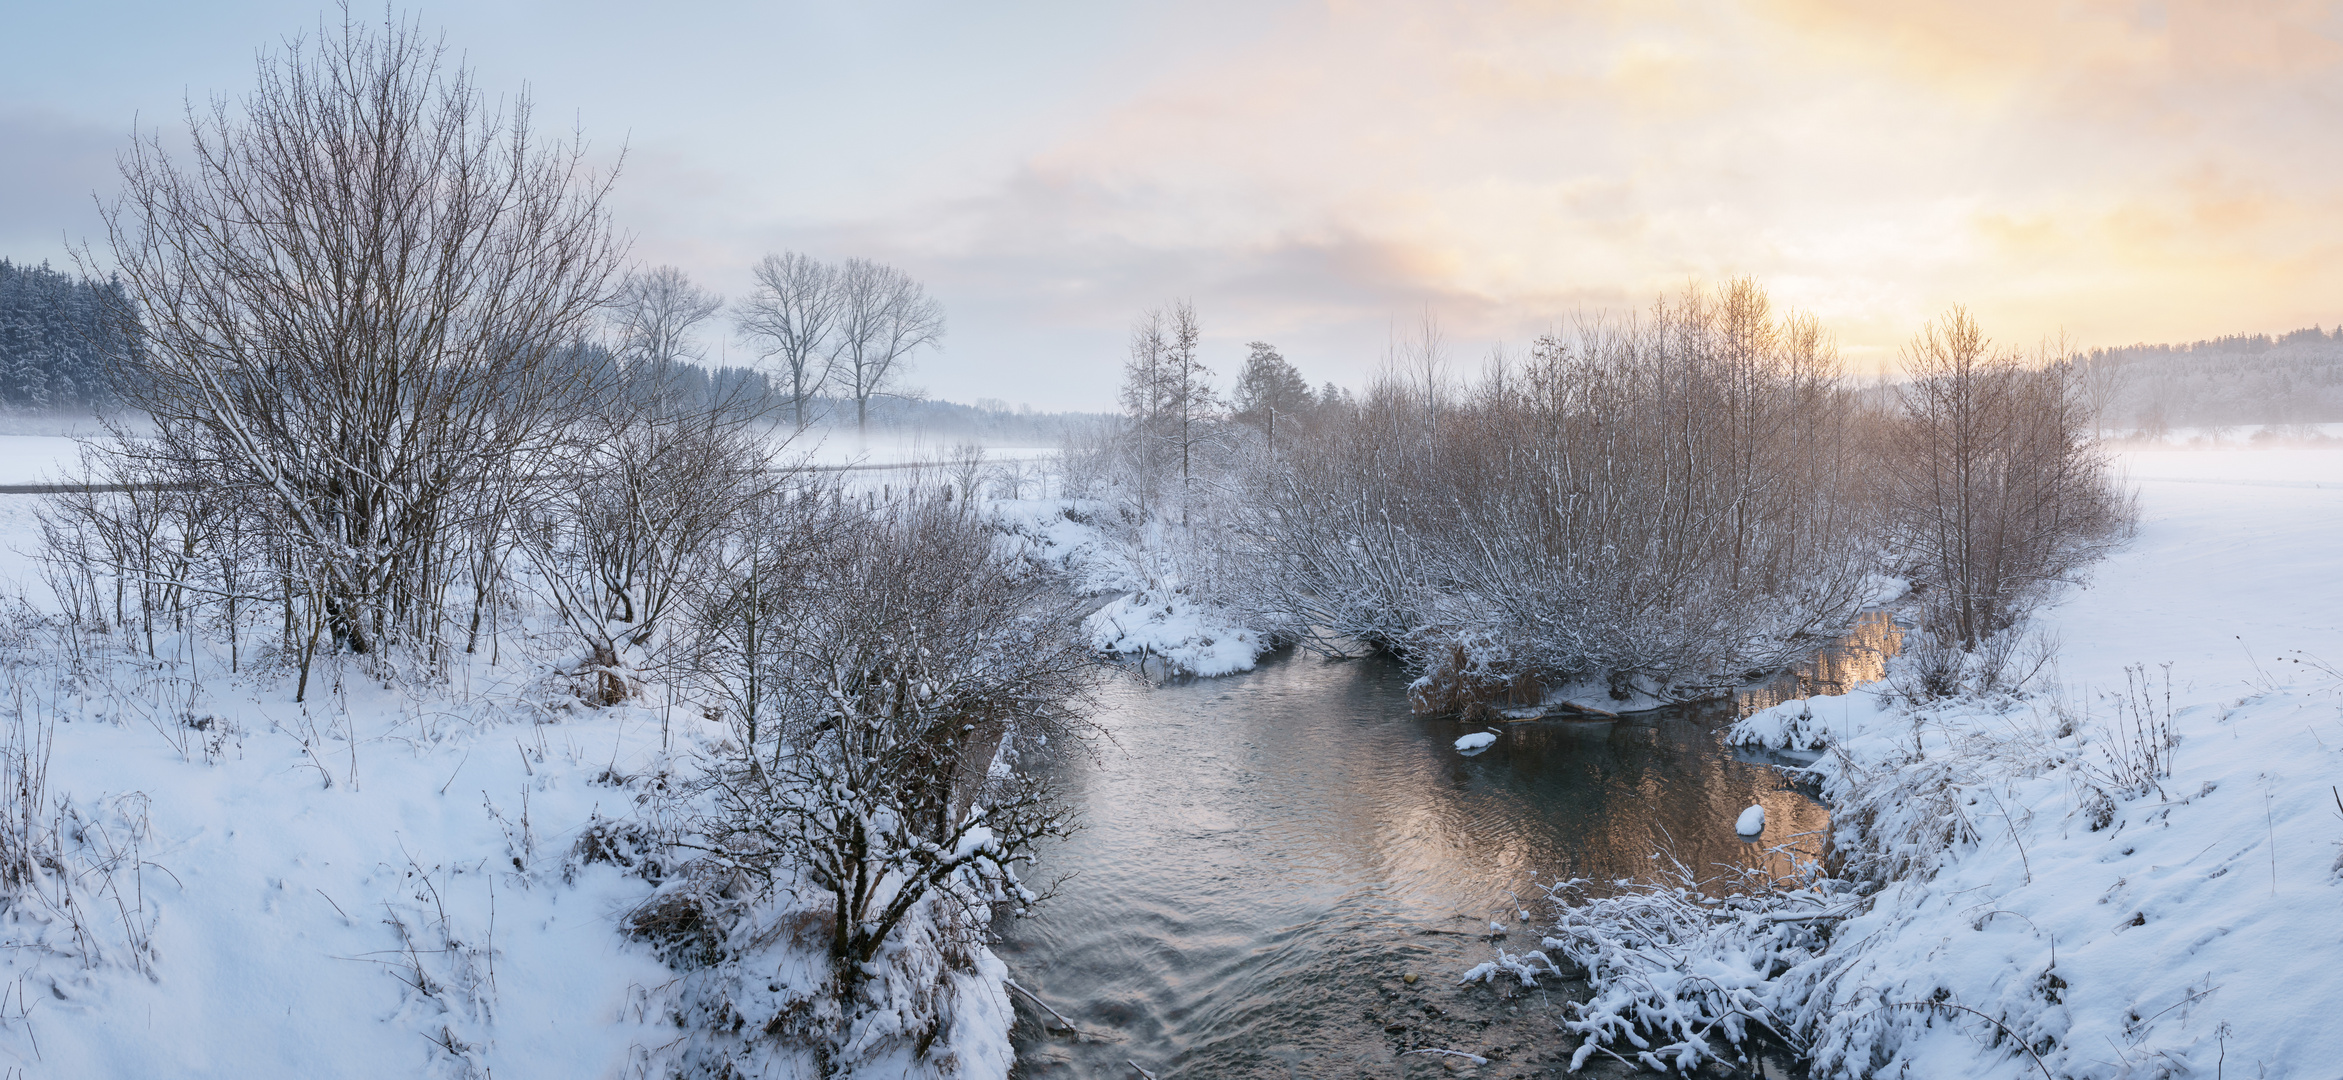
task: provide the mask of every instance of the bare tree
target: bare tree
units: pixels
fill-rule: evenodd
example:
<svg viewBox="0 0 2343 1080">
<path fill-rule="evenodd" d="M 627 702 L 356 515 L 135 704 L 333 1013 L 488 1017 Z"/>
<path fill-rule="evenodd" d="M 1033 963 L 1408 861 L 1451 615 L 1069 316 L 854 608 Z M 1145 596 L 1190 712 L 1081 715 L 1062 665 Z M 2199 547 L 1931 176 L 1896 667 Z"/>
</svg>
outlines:
<svg viewBox="0 0 2343 1080">
<path fill-rule="evenodd" d="M 1889 534 L 1930 579 L 1929 629 L 1947 644 L 1969 653 L 2015 622 L 2042 586 L 2068 574 L 2125 524 L 2129 510 L 2109 477 L 2105 457 L 2092 441 L 2088 408 L 2065 355 L 2027 357 L 1994 348 L 1969 312 L 1957 306 L 1914 339 L 1902 357 L 1909 380 L 1900 393 L 1901 421 L 1886 459 Z"/>
<path fill-rule="evenodd" d="M 1139 509 L 1146 510 L 1146 497 L 1158 487 L 1162 474 L 1176 469 L 1183 502 L 1182 519 L 1187 520 L 1186 500 L 1193 498 L 1199 452 L 1219 438 L 1220 402 L 1210 383 L 1211 371 L 1202 364 L 1199 349 L 1202 330 L 1192 305 L 1183 299 L 1166 308 L 1146 311 L 1133 327 L 1122 396 L 1132 422 L 1126 429 L 1129 480 L 1143 492 Z"/>
<path fill-rule="evenodd" d="M 1201 326 L 1191 302 L 1184 299 L 1175 303 L 1168 315 L 1163 366 L 1164 400 L 1170 412 L 1168 426 L 1179 455 L 1183 499 L 1192 498 L 1195 479 L 1195 460 L 1199 447 L 1217 437 L 1220 401 L 1210 385 L 1211 371 L 1200 360 Z"/>
<path fill-rule="evenodd" d="M 569 672 L 586 680 L 585 700 L 598 705 L 616 704 L 634 695 L 647 671 L 688 663 L 688 657 L 673 656 L 663 633 L 720 566 L 726 543 L 749 524 L 745 517 L 786 480 L 773 469 L 774 449 L 756 428 L 752 412 L 705 404 L 678 405 L 655 393 L 629 396 L 581 428 L 573 479 L 559 493 L 528 508 L 515 531 L 521 547 L 538 571 L 534 578 L 551 606 L 583 643 L 586 650 Z"/>
<path fill-rule="evenodd" d="M 262 58 L 253 92 L 187 112 L 187 149 L 174 156 L 157 135 L 143 135 L 122 158 L 123 195 L 102 208 L 113 261 L 147 336 L 123 389 L 154 421 L 161 453 L 187 461 L 213 490 L 269 507 L 259 521 L 286 554 L 306 614 L 352 652 L 371 652 L 387 638 L 436 644 L 442 591 L 463 561 L 454 549 L 479 537 L 469 518 L 490 505 L 471 497 L 484 488 L 547 470 L 569 421 L 592 410 L 592 385 L 561 355 L 605 298 L 621 256 L 602 209 L 609 178 L 586 169 L 581 144 L 540 144 L 526 96 L 502 112 L 412 24 L 361 25 L 344 11 L 341 23 Z"/>
<path fill-rule="evenodd" d="M 702 359 L 704 351 L 696 336 L 697 328 L 722 308 L 722 297 L 692 283 L 684 270 L 664 264 L 627 275 L 610 307 L 616 326 L 618 357 L 629 367 L 665 377 L 674 364 Z"/>
<path fill-rule="evenodd" d="M 842 314 L 841 280 L 838 270 L 798 252 L 764 256 L 752 271 L 756 283 L 749 297 L 738 305 L 734 317 L 741 336 L 761 347 L 765 358 L 777 358 L 787 370 L 795 425 L 802 429 L 807 423 L 806 404 L 829 383 L 833 358 L 832 341 Z"/>
<path fill-rule="evenodd" d="M 1145 517 L 1159 490 L 1171 406 L 1166 394 L 1166 321 L 1160 309 L 1148 311 L 1132 326 L 1120 397 L 1131 423 L 1118 431 L 1123 468 L 1110 468 L 1110 472 L 1121 473 L 1131 488 L 1140 516 Z"/>
<path fill-rule="evenodd" d="M 1422 395 L 1425 407 L 1436 413 L 1446 394 L 1449 382 L 1446 334 L 1428 305 L 1422 311 L 1414 337 L 1404 342 L 1394 342 L 1391 347 L 1389 361 L 1396 370 L 1404 373 L 1400 377 Z"/>
<path fill-rule="evenodd" d="M 2086 355 L 2080 354 L 2063 332 L 2052 342 L 2045 342 L 2045 350 L 2070 360 L 2075 372 L 2077 387 L 2089 416 L 2094 438 L 2105 430 L 2109 413 L 2130 380 L 2122 355 L 2102 350 Z"/>
<path fill-rule="evenodd" d="M 945 325 L 943 309 L 920 284 L 898 269 L 863 259 L 849 259 L 839 271 L 840 309 L 837 326 L 837 370 L 856 405 L 857 430 L 867 429 L 867 405 L 872 398 L 892 392 L 901 377 L 909 355 L 920 348 L 939 344 Z"/>
<path fill-rule="evenodd" d="M 746 494 L 733 530 L 713 542 L 709 572 L 694 581 L 688 597 L 688 642 L 678 664 L 688 686 L 718 707 L 741 736 L 741 745 L 753 761 L 779 733 L 778 723 L 803 709 L 792 696 L 804 688 L 791 669 L 809 598 L 803 588 L 826 550 L 862 525 L 861 503 L 848 503 L 837 488 L 799 478 Z"/>
</svg>

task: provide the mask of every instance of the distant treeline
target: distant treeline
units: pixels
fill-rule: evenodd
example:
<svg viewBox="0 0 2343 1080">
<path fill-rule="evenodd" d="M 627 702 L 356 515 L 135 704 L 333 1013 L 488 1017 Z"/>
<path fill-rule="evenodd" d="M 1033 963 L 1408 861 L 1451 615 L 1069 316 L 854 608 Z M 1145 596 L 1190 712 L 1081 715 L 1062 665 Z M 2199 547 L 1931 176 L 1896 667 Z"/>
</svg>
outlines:
<svg viewBox="0 0 2343 1080">
<path fill-rule="evenodd" d="M 0 408 L 10 412 L 113 411 L 119 404 L 109 377 L 110 359 L 132 346 L 106 315 L 109 309 L 120 310 L 121 285 L 65 275 L 44 265 L 34 267 L 0 259 Z"/>
<path fill-rule="evenodd" d="M 2331 334 L 2315 326 L 2280 335 L 2235 335 L 2183 344 L 2143 344 L 2093 351 L 2084 359 L 2094 408 L 2104 429 L 2158 438 L 2175 427 L 2216 427 L 2236 425 L 2288 425 L 2343 421 L 2343 325 Z"/>
<path fill-rule="evenodd" d="M 921 398 L 884 398 L 871 401 L 869 411 L 871 426 L 920 435 L 931 442 L 960 441 L 1012 446 L 1057 447 L 1069 436 L 1111 419 L 1106 413 L 1040 412 L 987 399 L 975 405 Z M 841 398 L 814 398 L 809 416 L 842 425 L 852 418 L 854 401 Z M 777 400 L 786 401 L 786 390 L 776 387 Z"/>
<path fill-rule="evenodd" d="M 935 444 L 966 442 L 1014 446 L 1057 447 L 1068 435 L 1111 419 L 1104 413 L 1040 412 L 984 398 L 973 405 L 909 395 L 884 395 L 868 399 L 867 415 L 870 428 L 915 435 Z M 774 373 L 738 365 L 703 366 L 679 359 L 666 369 L 671 396 L 678 402 L 707 406 L 725 403 L 732 407 L 764 412 L 776 423 L 789 424 L 795 416 L 789 385 Z M 805 415 L 811 427 L 851 426 L 856 416 L 855 399 L 821 394 L 807 398 Z M 600 345 L 585 345 L 574 354 L 593 366 L 617 364 L 613 352 Z"/>
<path fill-rule="evenodd" d="M 124 408 L 109 376 L 114 359 L 135 346 L 135 335 L 124 335 L 108 315 L 123 313 L 121 285 L 0 259 L 0 412 L 113 414 Z M 933 439 L 1055 446 L 1070 426 L 1102 420 L 1097 414 L 1039 413 L 988 401 L 975 406 L 943 401 L 882 397 L 870 401 L 871 422 L 879 427 L 918 432 Z M 668 392 L 692 402 L 734 401 L 746 406 L 779 410 L 790 402 L 788 389 L 766 372 L 748 367 L 677 362 L 668 368 Z M 590 369 L 605 369 L 621 363 L 609 347 L 586 342 L 567 354 L 566 362 Z M 808 417 L 818 422 L 852 414 L 852 400 L 817 397 L 809 400 Z"/>
</svg>

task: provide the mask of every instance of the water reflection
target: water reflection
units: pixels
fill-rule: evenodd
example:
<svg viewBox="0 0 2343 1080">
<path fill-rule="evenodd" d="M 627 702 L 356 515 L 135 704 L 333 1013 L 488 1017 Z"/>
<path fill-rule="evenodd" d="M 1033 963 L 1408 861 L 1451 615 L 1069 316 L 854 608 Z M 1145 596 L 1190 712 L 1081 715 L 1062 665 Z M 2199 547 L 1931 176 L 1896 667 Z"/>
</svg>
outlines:
<svg viewBox="0 0 2343 1080">
<path fill-rule="evenodd" d="M 1879 680 L 1885 675 L 1887 661 L 1899 653 L 1904 631 L 1885 610 L 1860 614 L 1850 632 L 1806 661 L 1798 664 L 1770 679 L 1743 687 L 1735 697 L 1742 716 L 1785 701 L 1819 695 L 1844 693 L 1858 685 Z"/>
<path fill-rule="evenodd" d="M 1018 1026 L 1021 1077 L 1132 1077 L 1131 1060 L 1164 1077 L 1398 1077 L 1448 1074 L 1447 1060 L 1402 1052 L 1423 1045 L 1470 1051 L 1497 1059 L 1486 1074 L 1559 1075 L 1576 1040 L 1558 1034 L 1561 993 L 1454 984 L 1457 974 L 1492 953 L 1491 922 L 1508 930 L 1507 948 L 1534 948 L 1537 935 L 1516 913 L 1545 917 L 1536 884 L 1562 877 L 1651 879 L 1665 850 L 1705 874 L 1730 865 L 1787 869 L 1779 845 L 1813 841 L 1828 818 L 1773 770 L 1719 751 L 1718 728 L 1734 707 L 1666 711 L 1616 722 L 1540 721 L 1507 724 L 1489 751 L 1467 758 L 1452 743 L 1487 726 L 1410 716 L 1403 673 L 1388 664 L 1285 656 L 1237 678 L 1116 691 L 1100 719 L 1112 736 L 1099 758 L 1061 764 L 1068 787 L 1086 808 L 1087 829 L 1044 853 L 1042 871 L 1073 874 L 1036 918 L 1005 925 L 1002 952 L 1019 981 L 1098 1038 L 1047 1037 L 1030 1021 Z M 1893 649 L 1893 624 L 1879 619 L 1852 645 L 1813 664 L 1806 685 L 1859 677 L 1864 657 Z M 1752 802 L 1767 807 L 1766 830 L 1754 844 L 1734 836 L 1733 819 Z"/>
</svg>

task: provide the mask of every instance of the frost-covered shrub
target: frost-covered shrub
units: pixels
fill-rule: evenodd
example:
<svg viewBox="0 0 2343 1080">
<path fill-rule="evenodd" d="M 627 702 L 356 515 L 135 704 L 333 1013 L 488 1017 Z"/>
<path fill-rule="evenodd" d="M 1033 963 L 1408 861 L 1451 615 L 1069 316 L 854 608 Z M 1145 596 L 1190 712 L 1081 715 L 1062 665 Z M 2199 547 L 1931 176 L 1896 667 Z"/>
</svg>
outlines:
<svg viewBox="0 0 2343 1080">
<path fill-rule="evenodd" d="M 1782 974 L 1825 959 L 1834 923 L 1865 905 L 1848 883 L 1824 878 L 1810 864 L 1794 879 L 1776 880 L 1751 870 L 1705 886 L 1679 862 L 1668 880 L 1654 883 L 1569 881 L 1549 888 L 1558 916 L 1537 951 L 1520 956 L 1505 954 L 1466 973 L 1465 982 L 1509 974 L 1530 985 L 1547 974 L 1580 973 L 1595 987 L 1591 999 L 1572 1004 L 1564 1029 L 1583 1038 L 1572 1057 L 1573 1071 L 1597 1054 L 1660 1071 L 1690 1072 L 1706 1063 L 1746 1059 L 1759 1039 L 1798 1048 L 1800 1019 L 1796 1003 L 1783 1000 Z"/>
<path fill-rule="evenodd" d="M 1754 282 L 1667 299 L 1644 320 L 1598 323 L 1538 339 L 1525 366 L 1497 368 L 1459 392 L 1427 369 L 1386 376 L 1356 400 L 1321 408 L 1313 430 L 1296 438 L 1255 505 L 1254 546 L 1264 570 L 1264 603 L 1306 634 L 1391 649 L 1436 676 L 1427 706 L 1484 703 L 1528 680 L 1549 687 L 1586 679 L 1689 695 L 1789 659 L 1799 635 L 1842 624 L 1874 591 L 1877 554 L 1859 434 L 1872 415 L 1862 396 L 1839 382 L 1837 361 L 1813 319 L 1778 316 Z"/>
<path fill-rule="evenodd" d="M 686 964 L 719 970 L 694 984 L 729 985 L 786 923 L 792 935 L 813 935 L 821 969 L 790 985 L 822 987 L 810 998 L 771 1006 L 770 1037 L 809 1048 L 833 1070 L 903 1052 L 925 1056 L 956 989 L 975 969 L 974 945 L 996 906 L 1023 910 L 1043 897 L 1018 879 L 1037 841 L 1069 831 L 1071 813 L 1044 777 L 1017 765 L 1018 740 L 1080 735 L 1093 659 L 1074 634 L 1079 602 L 995 543 L 1000 533 L 966 501 L 906 495 L 827 530 L 824 542 L 790 559 L 787 585 L 764 606 L 706 606 L 708 685 L 719 686 L 732 737 L 712 749 L 699 794 L 707 800 L 686 844 L 700 855 L 691 872 L 638 911 L 637 933 L 676 943 Z M 709 1021 L 721 1027 L 740 1009 L 740 994 L 708 989 Z M 751 613 L 765 625 L 755 636 L 739 631 Z"/>
</svg>

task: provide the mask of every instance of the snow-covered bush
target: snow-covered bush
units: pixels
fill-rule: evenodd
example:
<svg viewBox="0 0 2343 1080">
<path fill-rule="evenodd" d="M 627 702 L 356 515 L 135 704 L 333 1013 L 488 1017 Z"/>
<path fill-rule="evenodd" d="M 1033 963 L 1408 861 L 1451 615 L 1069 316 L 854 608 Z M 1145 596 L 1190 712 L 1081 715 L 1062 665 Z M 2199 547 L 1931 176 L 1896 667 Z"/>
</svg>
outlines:
<svg viewBox="0 0 2343 1080">
<path fill-rule="evenodd" d="M 1310 641 L 1347 639 L 1400 653 L 1438 677 L 1430 708 L 1501 701 L 1528 686 L 1592 681 L 1633 697 L 1639 690 L 1689 696 L 1794 656 L 1800 636 L 1843 624 L 1873 594 L 1879 561 L 1859 435 L 1876 419 L 1862 395 L 1839 381 L 1837 360 L 1812 318 L 1776 316 L 1761 288 L 1741 280 L 1713 293 L 1699 289 L 1657 305 L 1648 320 L 1599 323 L 1538 339 L 1526 366 L 1497 368 L 1459 391 L 1444 384 L 1430 351 L 1418 359 L 1425 369 L 1387 375 L 1358 398 L 1321 411 L 1313 430 L 1298 435 L 1253 503 L 1256 558 L 1265 568 L 1261 604 Z"/>
<path fill-rule="evenodd" d="M 943 1029 L 949 999 L 976 969 L 975 945 L 996 904 L 1021 911 L 1042 897 L 1017 876 L 1036 842 L 1071 828 L 1070 812 L 1047 782 L 1015 765 L 1017 740 L 1080 735 L 1092 661 L 1073 631 L 1079 602 L 997 545 L 997 530 L 966 501 L 908 495 L 823 525 L 823 542 L 785 553 L 787 588 L 754 606 L 735 601 L 701 608 L 702 633 L 723 646 L 703 651 L 701 665 L 720 687 L 733 738 L 714 749 L 701 784 L 708 803 L 685 845 L 699 853 L 695 867 L 636 913 L 637 932 L 666 942 L 684 967 L 736 969 L 762 955 L 776 925 L 821 945 L 823 998 L 776 1006 L 764 1035 L 811 1050 L 833 1076 L 909 1051 L 918 1060 Z M 760 634 L 742 633 L 742 619 L 763 621 Z"/>
<path fill-rule="evenodd" d="M 678 407 L 654 394 L 611 415 L 581 421 L 580 446 L 571 465 L 580 479 L 515 507 L 513 531 L 534 570 L 531 582 L 584 646 L 567 671 L 582 682 L 581 698 L 609 706 L 632 697 L 653 668 L 682 661 L 669 641 L 670 619 L 710 588 L 736 538 L 758 527 L 757 515 L 784 497 L 785 477 L 775 475 L 772 448 L 750 414 L 715 408 Z"/>
</svg>

